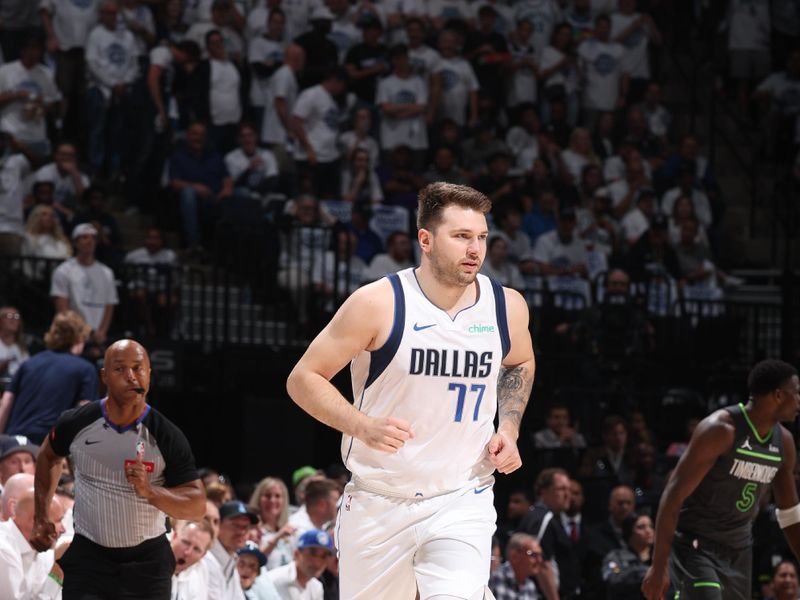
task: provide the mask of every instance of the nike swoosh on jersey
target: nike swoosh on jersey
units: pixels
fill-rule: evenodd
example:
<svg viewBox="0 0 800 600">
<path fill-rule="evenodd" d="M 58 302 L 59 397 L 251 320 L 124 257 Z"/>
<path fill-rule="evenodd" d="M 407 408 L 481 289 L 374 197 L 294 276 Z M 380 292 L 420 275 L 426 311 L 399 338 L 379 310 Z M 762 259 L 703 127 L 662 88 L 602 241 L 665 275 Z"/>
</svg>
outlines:
<svg viewBox="0 0 800 600">
<path fill-rule="evenodd" d="M 416 322 L 413 327 L 414 331 L 419 331 L 432 327 L 436 326 L 436 324 L 424 325 L 420 326 Z"/>
<path fill-rule="evenodd" d="M 85 440 L 85 445 L 91 445 L 95 444 L 100 443 L 101 440 L 93 441 Z"/>
<path fill-rule="evenodd" d="M 480 488 L 476 488 L 473 490 L 475 494 L 480 494 L 488 489 L 492 487 L 492 485 L 491 484 Z"/>
</svg>

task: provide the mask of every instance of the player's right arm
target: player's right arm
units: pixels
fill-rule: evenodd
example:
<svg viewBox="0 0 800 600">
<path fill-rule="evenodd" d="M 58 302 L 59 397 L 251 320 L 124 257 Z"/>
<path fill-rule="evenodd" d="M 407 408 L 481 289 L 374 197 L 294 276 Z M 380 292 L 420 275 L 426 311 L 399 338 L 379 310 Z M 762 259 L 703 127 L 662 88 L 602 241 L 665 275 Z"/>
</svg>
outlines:
<svg viewBox="0 0 800 600">
<path fill-rule="evenodd" d="M 669 479 L 659 504 L 652 564 L 646 574 L 642 584 L 642 592 L 647 600 L 662 600 L 669 585 L 667 562 L 674 534 L 677 527 L 680 508 L 685 500 L 697 487 L 719 457 L 729 451 L 734 440 L 735 430 L 729 415 L 724 411 L 718 411 L 701 421 L 692 437 L 686 450 Z"/>
<path fill-rule="evenodd" d="M 316 419 L 336 429 L 361 441 L 371 448 L 386 452 L 396 452 L 412 435 L 407 421 L 391 417 L 379 418 L 370 417 L 357 409 L 330 383 L 330 379 L 350 362 L 360 351 L 378 349 L 388 336 L 388 327 L 380 320 L 393 313 L 393 295 L 391 285 L 386 278 L 359 289 L 347 299 L 328 324 L 315 339 L 290 374 L 287 383 L 287 391 L 294 402 Z"/>
</svg>

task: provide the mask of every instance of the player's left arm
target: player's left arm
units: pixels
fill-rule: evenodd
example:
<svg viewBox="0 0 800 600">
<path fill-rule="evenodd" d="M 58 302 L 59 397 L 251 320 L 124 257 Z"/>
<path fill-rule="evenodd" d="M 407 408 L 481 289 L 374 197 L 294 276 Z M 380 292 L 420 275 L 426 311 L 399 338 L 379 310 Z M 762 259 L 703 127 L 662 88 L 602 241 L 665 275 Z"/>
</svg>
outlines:
<svg viewBox="0 0 800 600">
<path fill-rule="evenodd" d="M 144 466 L 140 469 L 131 469 L 132 474 L 127 476 L 137 495 L 147 500 L 148 503 L 175 519 L 197 521 L 202 519 L 206 509 L 206 497 L 204 487 L 199 479 L 191 481 L 181 485 L 169 488 L 150 484 Z"/>
<path fill-rule="evenodd" d="M 796 458 L 796 446 L 792 435 L 787 429 L 783 428 L 783 460 L 773 482 L 773 491 L 778 511 L 778 519 L 787 540 L 796 558 L 800 560 L 800 507 L 797 490 L 795 486 L 794 473 Z"/>
<path fill-rule="evenodd" d="M 497 432 L 490 441 L 488 448 L 490 459 L 500 473 L 511 473 L 520 467 L 522 463 L 516 444 L 523 415 L 530 397 L 535 371 L 535 360 L 529 328 L 529 311 L 527 303 L 519 293 L 504 287 L 510 343 L 510 349 L 503 361 L 497 385 L 499 423 Z"/>
</svg>

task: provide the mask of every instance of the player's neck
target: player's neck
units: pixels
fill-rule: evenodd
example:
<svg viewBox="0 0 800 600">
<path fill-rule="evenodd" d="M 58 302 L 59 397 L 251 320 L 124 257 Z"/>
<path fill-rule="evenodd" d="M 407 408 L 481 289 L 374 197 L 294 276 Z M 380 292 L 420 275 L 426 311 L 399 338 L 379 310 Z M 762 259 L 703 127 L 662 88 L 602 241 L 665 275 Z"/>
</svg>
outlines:
<svg viewBox="0 0 800 600">
<path fill-rule="evenodd" d="M 766 437 L 777 422 L 773 415 L 766 410 L 762 404 L 758 404 L 750 400 L 745 407 L 746 414 L 750 422 L 757 432 L 762 438 Z"/>
<path fill-rule="evenodd" d="M 452 317 L 461 310 L 475 303 L 478 292 L 477 279 L 473 283 L 466 286 L 449 286 L 437 280 L 429 265 L 423 263 L 415 272 L 420 287 L 428 299 L 435 305 L 446 312 Z"/>
</svg>

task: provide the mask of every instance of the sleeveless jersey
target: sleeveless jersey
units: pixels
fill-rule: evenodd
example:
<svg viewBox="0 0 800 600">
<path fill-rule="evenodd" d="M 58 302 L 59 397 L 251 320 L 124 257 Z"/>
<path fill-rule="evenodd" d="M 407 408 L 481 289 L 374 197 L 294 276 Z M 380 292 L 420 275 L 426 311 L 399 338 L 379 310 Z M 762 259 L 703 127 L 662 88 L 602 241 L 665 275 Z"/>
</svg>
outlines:
<svg viewBox="0 0 800 600">
<path fill-rule="evenodd" d="M 497 407 L 497 383 L 502 361 L 510 346 L 504 293 L 501 286 L 483 275 L 477 275 L 478 296 L 473 305 L 460 311 L 452 318 L 428 299 L 420 287 L 413 268 L 388 276 L 394 295 L 394 319 L 388 341 L 377 351 L 359 353 L 350 364 L 355 407 L 371 417 L 394 417 L 407 420 L 414 436 L 395 454 L 373 450 L 357 439 L 344 435 L 342 443 L 343 460 L 359 486 L 375 493 L 406 498 L 429 497 L 451 492 L 470 484 L 490 483 L 494 468 L 488 459 L 486 447 L 494 431 L 494 420 Z"/>
<path fill-rule="evenodd" d="M 750 421 L 743 404 L 725 408 L 732 417 L 735 428 L 735 440 L 730 451 L 719 457 L 708 473 L 684 503 L 679 515 L 678 530 L 688 536 L 695 536 L 715 542 L 732 549 L 748 547 L 752 542 L 752 523 L 758 513 L 760 500 L 768 490 L 783 460 L 783 431 L 780 424 L 776 424 L 765 438 L 761 438 Z"/>
</svg>

